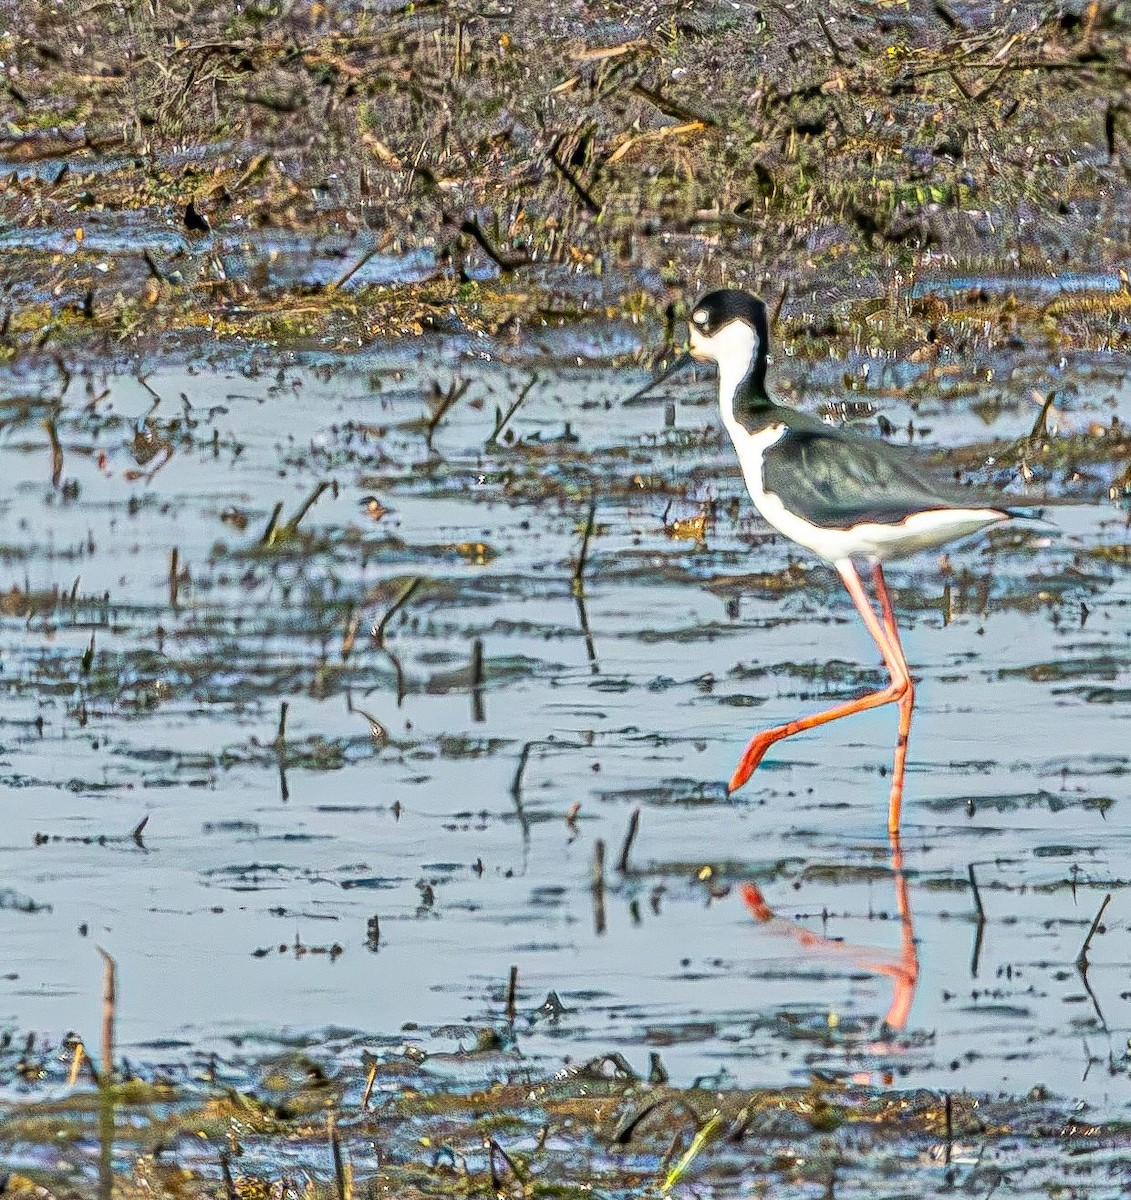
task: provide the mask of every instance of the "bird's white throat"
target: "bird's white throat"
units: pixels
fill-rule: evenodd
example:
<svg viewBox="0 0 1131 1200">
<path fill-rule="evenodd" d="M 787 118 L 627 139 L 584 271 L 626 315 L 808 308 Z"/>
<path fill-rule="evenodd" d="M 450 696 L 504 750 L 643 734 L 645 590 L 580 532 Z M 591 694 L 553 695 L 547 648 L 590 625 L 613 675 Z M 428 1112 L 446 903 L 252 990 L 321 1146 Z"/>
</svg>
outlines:
<svg viewBox="0 0 1131 1200">
<path fill-rule="evenodd" d="M 735 395 L 752 368 L 758 348 L 758 338 L 753 328 L 743 320 L 736 320 L 725 326 L 703 347 L 717 363 L 720 405 L 724 421 L 733 418 Z"/>
</svg>

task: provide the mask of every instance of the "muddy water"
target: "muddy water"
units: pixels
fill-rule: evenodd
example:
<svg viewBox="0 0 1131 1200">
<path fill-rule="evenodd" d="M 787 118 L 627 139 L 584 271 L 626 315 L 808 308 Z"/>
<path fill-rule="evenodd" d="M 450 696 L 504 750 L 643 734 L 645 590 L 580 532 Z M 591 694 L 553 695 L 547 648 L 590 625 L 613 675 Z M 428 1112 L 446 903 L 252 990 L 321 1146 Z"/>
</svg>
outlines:
<svg viewBox="0 0 1131 1200">
<path fill-rule="evenodd" d="M 643 1071 L 653 1050 L 673 1078 L 788 1084 L 821 1071 L 907 1085 L 1021 1093 L 1039 1085 L 1119 1112 L 1126 1101 L 1131 1006 L 1126 939 L 1131 852 L 1131 586 L 1124 556 L 1096 552 L 1129 541 L 1125 515 L 1109 503 L 1056 510 L 1061 533 L 1006 534 L 890 570 L 919 686 L 901 850 L 921 974 L 905 1030 L 884 1028 L 901 934 L 884 811 L 896 716 L 884 709 L 776 746 L 747 788 L 728 800 L 723 784 L 751 732 L 877 684 L 875 654 L 831 572 L 770 537 L 750 511 L 703 379 L 629 407 L 619 401 L 643 379 L 584 359 L 622 349 L 577 334 L 567 357 L 524 346 L 513 364 L 472 343 L 420 344 L 351 361 L 254 355 L 233 363 L 162 362 L 137 377 L 10 372 L 5 378 L 0 463 L 5 476 L 0 713 L 0 1029 L 58 1037 L 97 1029 L 102 946 L 119 961 L 121 1051 L 134 1062 L 185 1061 L 212 1049 L 228 1060 L 294 1042 L 341 1051 L 419 1044 L 437 1074 L 512 1074 L 520 1057 L 553 1064 L 617 1050 Z M 908 369 L 864 359 L 848 366 L 864 399 L 935 447 L 1023 436 L 1036 416 L 1022 389 L 970 369 L 963 388 L 906 397 Z M 1068 431 L 1131 416 L 1131 390 L 1097 363 L 1057 364 L 1027 376 L 1067 397 L 1053 419 Z M 812 406 L 840 395 L 845 364 L 819 368 L 780 358 L 776 370 Z M 517 1018 L 499 1056 L 460 1058 L 485 1026 L 502 1027 L 510 966 L 518 966 Z M 261 544 L 277 503 L 282 528 L 321 482 L 333 481 L 289 536 Z M 592 493 L 597 507 L 581 598 L 571 583 Z M 752 879 L 778 916 L 757 924 L 736 889 Z M 428 436 L 436 386 L 468 385 Z M 1084 974 L 1074 965 L 1095 913 L 1111 892 Z M 642 818 L 625 874 L 615 864 L 634 809 Z M 789 924 L 869 950 L 800 944 Z M 376 640 L 369 633 L 415 578 L 422 581 Z M 590 886 L 597 840 L 607 845 L 604 889 Z M 527 398 L 494 443 L 495 421 L 529 384 Z M 483 686 L 471 686 L 475 640 L 482 642 Z M 701 540 L 692 522 L 718 500 Z"/>
</svg>

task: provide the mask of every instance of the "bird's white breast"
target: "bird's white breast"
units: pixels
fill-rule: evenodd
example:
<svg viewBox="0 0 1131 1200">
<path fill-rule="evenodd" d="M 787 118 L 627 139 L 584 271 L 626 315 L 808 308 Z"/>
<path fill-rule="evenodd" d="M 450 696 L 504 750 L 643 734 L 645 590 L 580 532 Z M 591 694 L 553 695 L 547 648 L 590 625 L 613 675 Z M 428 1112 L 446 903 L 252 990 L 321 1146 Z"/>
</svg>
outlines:
<svg viewBox="0 0 1131 1200">
<path fill-rule="evenodd" d="M 856 558 L 880 560 L 899 557 L 942 545 L 1004 519 L 1005 514 L 992 509 L 978 508 L 962 509 L 944 507 L 912 514 L 899 523 L 866 522 L 843 530 L 816 525 L 789 511 L 779 496 L 766 490 L 764 484 L 764 455 L 788 432 L 785 424 L 774 424 L 750 433 L 723 404 L 722 416 L 736 450 L 750 496 L 764 519 L 780 533 L 830 562 Z"/>
</svg>

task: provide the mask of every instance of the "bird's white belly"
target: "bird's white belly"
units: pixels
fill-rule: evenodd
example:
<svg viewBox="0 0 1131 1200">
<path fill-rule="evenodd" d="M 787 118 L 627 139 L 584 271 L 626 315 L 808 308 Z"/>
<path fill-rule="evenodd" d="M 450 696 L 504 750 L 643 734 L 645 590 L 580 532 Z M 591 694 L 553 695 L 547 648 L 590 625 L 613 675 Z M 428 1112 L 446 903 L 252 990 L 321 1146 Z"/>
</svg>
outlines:
<svg viewBox="0 0 1131 1200">
<path fill-rule="evenodd" d="M 778 496 L 764 488 L 763 461 L 765 452 L 785 435 L 788 426 L 779 423 L 750 434 L 737 420 L 727 418 L 724 411 L 724 421 L 734 444 L 751 498 L 765 520 L 786 537 L 831 562 L 854 558 L 886 559 L 899 557 L 940 545 L 975 532 L 1003 518 L 1004 514 L 991 509 L 965 509 L 943 508 L 913 514 L 897 524 L 865 523 L 846 529 L 829 528 L 813 524 L 789 511 Z"/>
</svg>

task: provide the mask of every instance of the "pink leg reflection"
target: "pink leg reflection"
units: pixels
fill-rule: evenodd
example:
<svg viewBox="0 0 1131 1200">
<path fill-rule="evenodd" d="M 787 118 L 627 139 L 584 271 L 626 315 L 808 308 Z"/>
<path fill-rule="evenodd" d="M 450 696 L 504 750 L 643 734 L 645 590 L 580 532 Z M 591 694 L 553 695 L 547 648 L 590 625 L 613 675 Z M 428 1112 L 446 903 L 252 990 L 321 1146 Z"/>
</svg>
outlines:
<svg viewBox="0 0 1131 1200">
<path fill-rule="evenodd" d="M 742 886 L 741 895 L 754 917 L 771 932 L 791 938 L 804 949 L 817 955 L 845 959 L 862 970 L 890 977 L 893 983 L 893 998 L 884 1021 L 891 1030 L 899 1031 L 906 1027 L 914 997 L 919 971 L 907 882 L 903 872 L 902 853 L 898 835 L 891 837 L 892 864 L 897 905 L 901 927 L 901 944 L 898 953 L 879 947 L 857 945 L 815 934 L 795 922 L 776 916 L 757 887 L 749 883 Z"/>
</svg>

